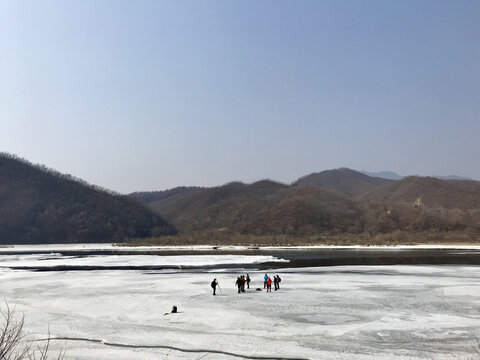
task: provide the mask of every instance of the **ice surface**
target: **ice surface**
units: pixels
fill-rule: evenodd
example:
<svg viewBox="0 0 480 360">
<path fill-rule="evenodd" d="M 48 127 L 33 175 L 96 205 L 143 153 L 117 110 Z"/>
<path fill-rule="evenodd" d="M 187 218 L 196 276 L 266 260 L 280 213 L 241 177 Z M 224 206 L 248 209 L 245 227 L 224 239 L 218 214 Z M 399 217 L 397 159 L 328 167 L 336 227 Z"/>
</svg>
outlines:
<svg viewBox="0 0 480 360">
<path fill-rule="evenodd" d="M 168 256 L 146 255 L 97 255 L 84 257 L 70 256 L 65 256 L 55 253 L 49 254 L 8 255 L 0 255 L 0 267 L 19 267 L 30 268 L 45 267 L 68 266 L 96 266 L 107 267 L 130 266 L 198 266 L 244 264 L 259 264 L 267 262 L 289 262 L 287 260 L 272 256 L 260 255 L 186 255 Z"/>
<path fill-rule="evenodd" d="M 470 266 L 342 266 L 323 268 L 282 269 L 278 271 L 282 279 L 280 291 L 269 293 L 263 291 L 263 272 L 251 272 L 251 289 L 239 295 L 234 285 L 237 274 L 226 270 L 220 273 L 202 272 L 103 271 L 39 272 L 0 269 L 0 297 L 17 306 L 17 312 L 25 312 L 26 326 L 34 339 L 45 336 L 48 326 L 52 336 L 99 340 L 111 343 L 142 346 L 159 346 L 159 348 L 122 348 L 84 341 L 53 341 L 53 347 L 66 346 L 68 359 L 238 359 L 245 355 L 278 358 L 332 359 L 473 359 L 475 354 L 472 348 L 480 334 L 480 267 Z M 218 279 L 222 290 L 214 298 L 209 285 L 214 276 Z M 180 313 L 163 315 L 177 305 Z M 19 261 L 33 261 L 27 258 Z"/>
</svg>

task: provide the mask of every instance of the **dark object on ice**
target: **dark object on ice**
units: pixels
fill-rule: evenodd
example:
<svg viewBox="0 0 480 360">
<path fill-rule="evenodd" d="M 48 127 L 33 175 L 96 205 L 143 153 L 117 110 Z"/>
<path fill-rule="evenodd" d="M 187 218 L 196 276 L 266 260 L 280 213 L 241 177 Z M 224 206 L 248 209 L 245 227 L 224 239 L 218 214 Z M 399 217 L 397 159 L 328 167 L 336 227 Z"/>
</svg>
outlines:
<svg viewBox="0 0 480 360">
<path fill-rule="evenodd" d="M 260 288 L 256 288 L 256 291 L 262 291 L 262 289 Z"/>
<path fill-rule="evenodd" d="M 239 276 L 236 281 L 235 284 L 238 288 L 238 293 L 241 293 L 242 291 L 242 280 L 241 276 Z"/>
<path fill-rule="evenodd" d="M 219 286 L 218 282 L 215 278 L 211 283 L 211 286 L 213 290 L 213 295 L 216 295 L 216 287 Z M 220 287 L 219 288 L 220 290 Z"/>
<path fill-rule="evenodd" d="M 178 311 L 177 306 L 173 306 L 171 311 L 170 313 L 166 312 L 168 313 L 164 313 L 164 316 L 169 315 L 171 313 L 178 313 Z"/>
</svg>

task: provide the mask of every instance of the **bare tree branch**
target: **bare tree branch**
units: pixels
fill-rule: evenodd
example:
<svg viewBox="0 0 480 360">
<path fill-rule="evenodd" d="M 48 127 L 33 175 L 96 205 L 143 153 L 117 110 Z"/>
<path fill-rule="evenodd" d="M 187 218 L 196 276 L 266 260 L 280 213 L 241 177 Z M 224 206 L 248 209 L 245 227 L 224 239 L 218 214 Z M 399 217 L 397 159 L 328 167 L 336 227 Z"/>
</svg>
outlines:
<svg viewBox="0 0 480 360">
<path fill-rule="evenodd" d="M 42 345 L 32 350 L 31 342 L 27 341 L 26 336 L 28 335 L 23 330 L 25 322 L 24 316 L 18 317 L 15 316 L 15 307 L 11 308 L 6 302 L 5 306 L 5 310 L 0 308 L 0 360 L 48 360 L 49 350 L 51 337 L 49 330 L 47 339 Z M 56 357 L 51 360 L 63 360 L 66 351 L 62 348 Z"/>
</svg>

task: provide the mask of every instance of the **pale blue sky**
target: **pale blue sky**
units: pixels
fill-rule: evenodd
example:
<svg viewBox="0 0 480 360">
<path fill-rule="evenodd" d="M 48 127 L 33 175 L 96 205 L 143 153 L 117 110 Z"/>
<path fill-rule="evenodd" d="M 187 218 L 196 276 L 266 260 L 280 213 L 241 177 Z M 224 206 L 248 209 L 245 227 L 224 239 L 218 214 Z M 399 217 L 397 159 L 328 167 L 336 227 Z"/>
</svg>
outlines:
<svg viewBox="0 0 480 360">
<path fill-rule="evenodd" d="M 181 185 L 217 185 L 234 180 L 250 182 L 266 177 L 289 183 L 307 173 L 343 166 L 374 171 L 390 169 L 401 174 L 446 175 L 453 173 L 480 179 L 480 1 L 332 1 L 95 1 L 10 1 L 0 0 L 0 149 L 120 192 L 163 189 Z"/>
</svg>

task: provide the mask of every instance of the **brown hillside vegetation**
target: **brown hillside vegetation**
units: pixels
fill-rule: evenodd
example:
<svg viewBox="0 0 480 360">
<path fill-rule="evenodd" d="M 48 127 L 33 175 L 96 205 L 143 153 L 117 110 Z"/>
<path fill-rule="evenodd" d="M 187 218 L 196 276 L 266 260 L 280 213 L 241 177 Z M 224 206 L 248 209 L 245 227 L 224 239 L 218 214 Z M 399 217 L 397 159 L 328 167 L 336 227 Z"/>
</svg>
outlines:
<svg viewBox="0 0 480 360">
<path fill-rule="evenodd" d="M 293 186 L 302 187 L 310 186 L 317 187 L 327 190 L 331 190 L 350 197 L 357 197 L 379 187 L 384 186 L 393 182 L 392 180 L 369 176 L 357 171 L 346 168 L 339 168 L 341 169 L 328 170 L 317 173 L 313 173 L 309 175 L 302 177 L 292 184 Z"/>
<path fill-rule="evenodd" d="M 175 229 L 156 214 L 125 196 L 121 196 L 43 167 L 36 166 L 8 154 L 0 154 L 0 243 L 54 243 L 123 241 L 127 238 L 167 234 L 175 234 Z"/>
<path fill-rule="evenodd" d="M 389 233 L 397 231 L 417 232 L 428 231 L 437 231 L 441 232 L 469 230 L 476 232 L 480 231 L 480 209 L 472 210 L 448 209 L 441 208 L 417 207 L 407 203 L 379 202 L 367 202 L 369 208 L 373 211 L 370 218 L 370 223 L 365 227 L 370 234 L 378 234 Z"/>
<path fill-rule="evenodd" d="M 401 232 L 409 233 L 442 232 L 457 232 L 467 231 L 471 235 L 480 230 L 480 209 L 448 209 L 425 206 L 415 207 L 412 203 L 406 202 L 361 200 L 346 197 L 333 191 L 329 191 L 316 187 L 301 187 L 289 186 L 269 181 L 261 181 L 253 184 L 232 183 L 219 187 L 207 189 L 185 197 L 178 201 L 169 204 L 154 202 L 147 205 L 175 225 L 182 235 L 193 234 L 203 239 L 206 233 L 217 233 L 226 238 L 235 234 L 245 236 L 263 236 L 284 235 L 310 238 L 315 235 L 364 234 L 373 238 L 381 234 L 389 234 Z"/>
<path fill-rule="evenodd" d="M 284 244 L 289 241 L 299 242 L 312 242 L 321 239 L 341 239 L 348 242 L 387 239 L 411 241 L 420 237 L 451 239 L 477 239 L 480 232 L 480 182 L 412 177 L 397 181 L 371 177 L 349 169 L 338 169 L 310 175 L 290 186 L 265 179 L 248 185 L 236 182 L 213 188 L 181 187 L 159 192 L 138 192 L 126 197 L 88 184 L 80 180 L 28 162 L 8 154 L 0 154 L 0 243 L 111 242 L 121 242 L 126 239 L 165 236 L 181 233 L 173 242 L 193 242 L 212 237 L 221 242 L 249 241 L 251 237 Z"/>
<path fill-rule="evenodd" d="M 392 182 L 384 186 L 372 190 L 362 195 L 361 198 L 376 201 L 400 202 L 413 204 L 417 199 L 421 199 L 421 202 L 424 206 L 432 208 L 461 209 L 480 209 L 480 182 L 476 181 L 460 180 L 442 180 L 431 177 L 408 177 L 401 180 Z"/>
<path fill-rule="evenodd" d="M 198 187 L 188 187 L 183 186 L 163 191 L 153 191 L 135 192 L 129 195 L 129 196 L 135 200 L 154 209 L 159 212 L 164 208 L 174 204 L 176 202 L 180 201 L 181 199 L 189 197 L 190 195 L 202 192 L 206 188 Z"/>
<path fill-rule="evenodd" d="M 259 234 L 268 233 L 290 233 L 299 234 L 329 231 L 362 231 L 362 211 L 357 203 L 340 195 L 314 188 L 307 188 L 301 189 L 265 180 L 248 185 L 240 183 L 232 183 L 219 187 L 207 189 L 202 192 L 187 197 L 167 207 L 156 208 L 154 202 L 149 207 L 156 211 L 177 226 L 180 231 L 184 233 L 209 230 L 218 230 L 230 232 Z"/>
</svg>

